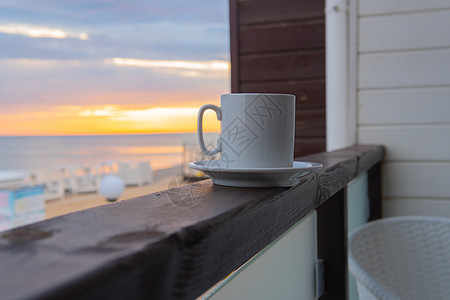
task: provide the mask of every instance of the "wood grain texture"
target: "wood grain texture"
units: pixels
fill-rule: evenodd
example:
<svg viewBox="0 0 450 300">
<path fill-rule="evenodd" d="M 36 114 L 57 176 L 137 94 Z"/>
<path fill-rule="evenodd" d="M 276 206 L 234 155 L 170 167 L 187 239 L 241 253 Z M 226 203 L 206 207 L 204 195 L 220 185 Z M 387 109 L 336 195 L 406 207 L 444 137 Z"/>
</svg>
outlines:
<svg viewBox="0 0 450 300">
<path fill-rule="evenodd" d="M 236 93 L 240 92 L 239 66 L 239 28 L 238 19 L 239 13 L 237 0 L 229 0 L 229 4 L 230 36 L 230 48 L 231 78 L 231 92 Z"/>
<path fill-rule="evenodd" d="M 326 149 L 326 139 L 323 137 L 297 137 L 295 138 L 294 147 L 294 157 L 298 157 L 306 155 L 323 151 Z"/>
<path fill-rule="evenodd" d="M 253 92 L 260 93 L 258 92 L 273 93 L 281 93 L 294 94 L 296 97 L 296 109 L 308 108 L 325 107 L 325 81 L 322 77 L 321 79 L 309 80 L 296 80 L 274 81 L 264 81 L 241 83 L 240 87 L 242 92 Z"/>
<path fill-rule="evenodd" d="M 292 188 L 234 188 L 214 185 L 209 180 L 75 213 L 5 232 L 0 235 L 0 293 L 10 298 L 73 299 L 125 298 L 158 299 L 191 299 L 196 297 L 248 260 L 306 215 L 339 191 L 365 167 L 369 168 L 382 158 L 383 148 L 378 146 L 361 146 L 328 153 L 321 153 L 299 159 L 324 162 L 324 170 L 303 177 L 299 185 Z"/>
<path fill-rule="evenodd" d="M 359 24 L 359 53 L 379 51 L 391 51 L 420 49 L 450 47 L 450 30 L 446 30 L 450 25 L 450 10 L 434 11 L 406 14 L 371 17 L 361 18 Z"/>
<path fill-rule="evenodd" d="M 240 75 L 239 75 L 241 82 L 256 81 L 285 80 L 299 79 L 316 78 L 323 78 L 325 75 L 325 55 L 323 50 L 316 51 L 308 51 L 275 53 L 250 55 L 240 56 L 239 65 L 240 63 Z"/>
<path fill-rule="evenodd" d="M 325 138 L 326 131 L 325 126 L 325 108 L 321 109 L 300 109 L 296 111 L 295 136 L 298 137 L 321 137 Z M 320 150 L 316 152 L 321 152 Z"/>
<path fill-rule="evenodd" d="M 266 24 L 258 26 L 246 27 L 241 27 L 239 34 L 239 50 L 241 54 L 263 52 L 289 51 L 305 49 L 324 48 L 325 44 L 324 20 L 316 20 L 318 21 L 297 22 Z"/>
<path fill-rule="evenodd" d="M 240 1 L 238 1 L 239 7 L 239 22 L 241 25 L 263 23 L 297 20 L 307 19 L 322 18 L 324 17 L 324 0 L 303 0 L 299 1 L 295 0 L 248 0 L 244 1 Z"/>
<path fill-rule="evenodd" d="M 325 21 L 324 12 L 325 0 L 252 0 L 248 1 L 230 0 L 231 64 L 231 78 L 232 92 L 265 92 L 295 94 L 297 98 L 297 108 L 316 107 L 325 107 L 325 101 Z M 324 136 L 317 138 L 317 131 L 321 131 L 322 124 L 317 123 L 298 127 L 299 136 L 302 140 L 298 140 L 296 144 L 302 146 L 294 151 L 296 155 L 303 155 L 325 150 Z M 302 128 L 306 126 L 311 126 L 306 131 Z M 305 135 L 310 139 L 304 140 Z"/>
</svg>

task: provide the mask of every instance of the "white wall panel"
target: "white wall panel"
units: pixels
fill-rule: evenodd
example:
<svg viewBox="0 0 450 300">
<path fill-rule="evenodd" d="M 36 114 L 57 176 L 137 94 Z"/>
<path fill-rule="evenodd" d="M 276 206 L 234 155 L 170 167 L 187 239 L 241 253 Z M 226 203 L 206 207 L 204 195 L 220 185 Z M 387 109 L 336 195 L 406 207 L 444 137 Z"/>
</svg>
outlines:
<svg viewBox="0 0 450 300">
<path fill-rule="evenodd" d="M 450 123 L 450 87 L 438 87 L 436 88 L 417 88 L 394 90 L 379 90 L 363 91 L 359 92 L 359 124 L 363 125 L 372 124 L 407 124 L 446 123 Z"/>
<path fill-rule="evenodd" d="M 360 15 L 385 14 L 400 13 L 404 12 L 421 11 L 441 9 L 450 8 L 450 1 L 446 0 L 410 0 L 406 1 L 402 0 L 359 0 L 359 9 Z"/>
<path fill-rule="evenodd" d="M 359 52 L 378 51 L 385 51 L 448 47 L 450 46 L 450 10 L 444 10 L 442 11 L 434 11 L 401 15 L 387 15 L 361 18 L 359 24 Z"/>
<path fill-rule="evenodd" d="M 316 213 L 315 211 L 304 218 L 231 275 L 216 287 L 211 290 L 204 298 L 217 300 L 240 299 L 293 299 L 315 300 L 315 274 L 314 269 L 317 258 L 316 219 Z"/>
<path fill-rule="evenodd" d="M 387 148 L 386 160 L 393 160 L 410 161 L 415 160 L 422 161 L 426 160 L 435 161 L 439 161 L 450 160 L 450 125 L 431 125 L 421 126 L 413 125 L 411 126 L 360 126 L 358 132 L 358 139 L 360 144 L 384 144 Z M 450 173 L 449 175 L 449 185 L 450 183 Z M 450 184 L 448 188 L 450 192 Z"/>
<path fill-rule="evenodd" d="M 385 144 L 387 152 L 387 160 L 383 169 L 383 192 L 385 216 L 411 214 L 439 215 L 450 217 L 450 0 L 354 0 L 358 2 L 359 11 L 357 23 L 358 37 L 358 142 L 365 144 Z"/>
<path fill-rule="evenodd" d="M 399 163 L 388 163 L 383 166 L 383 196 L 389 198 L 441 198 L 446 199 L 450 198 L 450 163 L 446 162 L 437 163 L 429 162 L 405 162 Z"/>
<path fill-rule="evenodd" d="M 450 199 L 388 199 L 383 201 L 383 217 L 388 217 L 408 215 L 416 215 L 437 216 L 450 218 Z"/>
<path fill-rule="evenodd" d="M 347 192 L 347 231 L 350 232 L 356 228 L 368 222 L 370 211 L 369 203 L 370 201 L 368 193 L 368 173 L 366 172 L 354 180 L 348 185 Z M 358 296 L 356 280 L 352 274 L 348 273 L 348 290 L 349 300 L 357 300 Z"/>
<path fill-rule="evenodd" d="M 363 54 L 359 55 L 359 89 L 370 88 L 414 87 L 450 85 L 450 49 L 440 49 L 436 50 L 429 50 L 406 52 Z"/>
</svg>

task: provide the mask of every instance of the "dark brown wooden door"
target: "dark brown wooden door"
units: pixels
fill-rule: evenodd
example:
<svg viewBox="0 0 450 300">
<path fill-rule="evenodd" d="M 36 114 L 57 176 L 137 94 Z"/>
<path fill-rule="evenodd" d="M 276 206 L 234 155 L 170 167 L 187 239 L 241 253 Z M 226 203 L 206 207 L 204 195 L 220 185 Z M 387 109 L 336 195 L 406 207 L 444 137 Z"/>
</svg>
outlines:
<svg viewBox="0 0 450 300">
<path fill-rule="evenodd" d="M 324 151 L 326 146 L 325 135 L 325 31 L 324 0 L 230 0 L 231 60 L 232 93 L 246 92 L 288 93 L 296 95 L 297 99 L 296 108 L 296 128 L 295 157 L 317 152 Z"/>
</svg>

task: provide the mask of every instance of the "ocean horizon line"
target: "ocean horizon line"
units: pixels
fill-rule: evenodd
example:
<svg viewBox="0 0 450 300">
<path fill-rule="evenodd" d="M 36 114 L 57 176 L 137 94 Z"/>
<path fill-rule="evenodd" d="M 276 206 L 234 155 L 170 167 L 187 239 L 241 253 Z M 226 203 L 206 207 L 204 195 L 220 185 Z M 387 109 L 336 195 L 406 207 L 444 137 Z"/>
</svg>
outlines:
<svg viewBox="0 0 450 300">
<path fill-rule="evenodd" d="M 0 135 L 0 138 L 10 138 L 15 137 L 13 138 L 20 137 L 26 138 L 41 137 L 94 137 L 121 136 L 147 136 L 156 135 L 160 136 L 165 135 L 176 135 L 191 134 L 195 134 L 198 132 L 194 131 L 189 131 L 191 132 L 179 132 L 157 133 L 133 133 L 125 134 L 121 133 L 115 134 L 74 134 L 62 135 L 64 134 L 58 135 Z M 220 132 L 214 131 L 204 131 L 204 133 L 211 134 L 217 134 Z"/>
<path fill-rule="evenodd" d="M 69 134 L 63 135 L 65 134 L 51 135 L 0 135 L 0 138 L 19 137 L 29 138 L 36 137 L 89 137 L 110 136 L 138 136 L 159 135 L 166 135 L 193 134 L 197 132 L 178 132 L 170 133 L 172 132 L 168 133 L 134 133 L 126 134 L 122 133 L 114 134 Z"/>
<path fill-rule="evenodd" d="M 0 170 L 11 169 L 41 170 L 63 165 L 94 165 L 106 161 L 126 162 L 149 161 L 153 169 L 161 169 L 179 164 L 183 161 L 185 151 L 183 147 L 187 145 L 191 148 L 198 143 L 196 134 L 192 132 L 186 133 L 144 134 L 98 135 L 34 136 L 12 136 L 0 137 Z M 218 133 L 206 133 L 205 138 L 215 139 Z"/>
</svg>

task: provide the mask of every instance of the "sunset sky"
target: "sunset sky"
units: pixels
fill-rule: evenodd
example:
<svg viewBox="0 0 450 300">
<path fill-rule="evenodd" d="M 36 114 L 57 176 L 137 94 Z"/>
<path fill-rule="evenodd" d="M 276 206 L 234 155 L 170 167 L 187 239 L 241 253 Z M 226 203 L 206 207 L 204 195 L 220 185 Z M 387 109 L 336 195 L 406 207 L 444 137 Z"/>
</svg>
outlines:
<svg viewBox="0 0 450 300">
<path fill-rule="evenodd" d="M 134 0 L 126 1 L 112 0 L 71 1 L 45 0 L 37 2 L 21 0 L 1 0 L 0 8 L 0 136 L 21 135 L 122 134 L 180 132 L 191 132 L 196 130 L 196 115 L 199 107 L 207 103 L 218 104 L 221 94 L 229 92 L 229 53 L 228 0 L 187 0 L 154 1 Z M 218 122 L 210 112 L 206 120 L 207 131 L 217 131 L 219 126 Z"/>
</svg>

